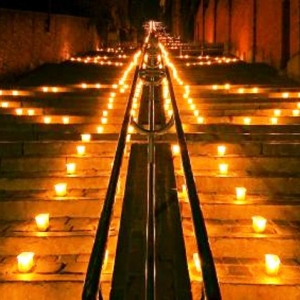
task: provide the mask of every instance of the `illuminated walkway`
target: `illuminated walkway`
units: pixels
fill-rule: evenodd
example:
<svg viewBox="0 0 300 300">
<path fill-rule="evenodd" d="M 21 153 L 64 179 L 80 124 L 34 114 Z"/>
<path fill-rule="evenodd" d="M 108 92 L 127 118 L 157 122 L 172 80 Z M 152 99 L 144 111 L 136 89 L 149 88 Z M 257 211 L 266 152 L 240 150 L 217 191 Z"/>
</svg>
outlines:
<svg viewBox="0 0 300 300">
<path fill-rule="evenodd" d="M 1 89 L 0 148 L 0 188 L 1 192 L 0 211 L 0 292 L 4 299 L 80 299 L 84 280 L 98 220 L 105 195 L 126 104 L 129 95 L 135 64 L 127 69 L 133 57 L 132 52 L 125 57 L 124 53 L 100 52 L 96 61 L 92 57 L 43 68 L 20 81 L 16 89 Z M 195 180 L 205 218 L 223 299 L 298 299 L 300 295 L 299 199 L 300 189 L 299 163 L 300 159 L 300 88 L 291 82 L 276 76 L 271 69 L 261 65 L 251 66 L 240 62 L 212 61 L 208 64 L 208 58 L 179 57 L 175 51 L 170 59 L 176 67 L 179 79 L 172 73 L 177 103 L 185 132 Z M 193 299 L 201 299 L 202 279 L 191 217 L 179 153 L 175 151 L 176 140 L 173 128 L 169 134 L 157 138 L 169 154 L 173 151 L 174 182 L 179 202 L 187 258 L 187 262 Z M 110 229 L 105 262 L 102 268 L 101 287 L 104 298 L 109 299 L 125 186 L 131 144 L 137 160 L 140 154 L 135 149 L 146 141 L 130 127 L 117 197 Z M 34 251 L 34 266 L 28 266 L 28 273 L 19 272 L 16 256 L 25 251 Z M 268 275 L 265 269 L 265 253 L 279 256 L 281 263 L 278 275 Z M 49 226 L 37 228 L 35 215 L 49 213 Z M 252 220 L 253 215 L 266 218 L 266 229 L 260 229 Z M 55 184 L 66 183 L 66 190 L 57 195 Z M 236 188 L 246 191 L 245 197 L 237 198 Z M 132 114 L 138 114 L 139 102 L 132 106 Z M 166 100 L 163 106 L 167 117 L 170 106 Z M 136 97 L 140 97 L 143 90 L 140 82 Z M 143 179 L 132 178 L 136 185 Z M 139 233 L 139 221 L 133 224 Z M 130 261 L 134 270 L 134 255 Z M 169 160 L 167 168 L 173 168 Z"/>
</svg>

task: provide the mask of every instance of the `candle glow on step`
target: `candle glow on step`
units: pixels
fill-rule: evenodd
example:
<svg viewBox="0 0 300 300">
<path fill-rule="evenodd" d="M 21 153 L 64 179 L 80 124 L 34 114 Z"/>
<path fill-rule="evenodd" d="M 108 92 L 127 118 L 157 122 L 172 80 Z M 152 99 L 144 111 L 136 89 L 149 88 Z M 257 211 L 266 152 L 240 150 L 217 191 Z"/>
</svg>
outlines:
<svg viewBox="0 0 300 300">
<path fill-rule="evenodd" d="M 257 233 L 260 233 L 264 231 L 266 227 L 266 223 L 267 221 L 264 217 L 260 216 L 252 216 L 252 226 L 253 230 Z"/>
<path fill-rule="evenodd" d="M 298 109 L 294 109 L 292 112 L 293 116 L 299 116 L 300 114 L 300 110 Z"/>
<path fill-rule="evenodd" d="M 36 224 L 38 229 L 41 231 L 46 231 L 49 227 L 49 213 L 42 213 L 44 214 L 40 214 L 35 217 Z"/>
<path fill-rule="evenodd" d="M 279 109 L 275 109 L 274 112 L 274 116 L 279 117 L 281 114 L 281 110 Z"/>
<path fill-rule="evenodd" d="M 1 107 L 4 108 L 8 108 L 9 107 L 9 103 L 7 102 L 1 102 Z"/>
<path fill-rule="evenodd" d="M 101 124 L 107 124 L 108 123 L 108 119 L 106 117 L 102 117 L 101 120 Z"/>
<path fill-rule="evenodd" d="M 173 144 L 171 148 L 173 156 L 178 156 L 180 152 L 180 146 L 176 144 L 174 144 L 174 146 Z"/>
<path fill-rule="evenodd" d="M 16 110 L 16 114 L 19 115 L 23 115 L 23 109 L 21 108 L 17 108 Z"/>
<path fill-rule="evenodd" d="M 99 134 L 103 133 L 104 129 L 103 126 L 98 126 L 97 129 L 97 133 Z"/>
<path fill-rule="evenodd" d="M 28 109 L 27 113 L 29 116 L 33 116 L 35 113 L 34 109 Z"/>
<path fill-rule="evenodd" d="M 66 166 L 67 174 L 71 175 L 75 173 L 76 171 L 76 164 L 74 163 L 67 163 Z"/>
<path fill-rule="evenodd" d="M 65 183 L 59 183 L 54 185 L 56 196 L 62 197 L 66 195 L 67 191 L 67 184 Z"/>
<path fill-rule="evenodd" d="M 44 119 L 44 123 L 46 124 L 50 124 L 51 122 L 51 117 L 47 116 L 45 116 Z"/>
<path fill-rule="evenodd" d="M 218 155 L 220 156 L 224 156 L 226 152 L 226 146 L 222 145 L 219 145 L 217 148 Z"/>
<path fill-rule="evenodd" d="M 197 271 L 200 272 L 201 272 L 201 264 L 200 259 L 198 253 L 193 253 L 193 260 Z"/>
<path fill-rule="evenodd" d="M 228 164 L 222 163 L 223 164 L 219 164 L 219 171 L 220 175 L 227 175 L 228 173 Z"/>
<path fill-rule="evenodd" d="M 91 140 L 91 134 L 81 134 L 81 138 L 82 142 L 90 142 Z"/>
<path fill-rule="evenodd" d="M 18 266 L 18 271 L 22 273 L 26 273 L 30 272 L 34 265 L 34 258 L 33 260 L 35 253 L 33 252 L 22 252 L 17 256 Z"/>
<path fill-rule="evenodd" d="M 204 117 L 200 116 L 198 116 L 197 119 L 197 123 L 199 124 L 203 124 L 204 122 Z"/>
<path fill-rule="evenodd" d="M 251 123 L 251 118 L 249 117 L 245 117 L 243 121 L 244 121 L 244 125 L 250 125 Z"/>
<path fill-rule="evenodd" d="M 63 124 L 69 124 L 69 122 L 70 120 L 68 116 L 63 116 L 65 117 L 62 117 Z"/>
<path fill-rule="evenodd" d="M 236 187 L 236 196 L 237 200 L 241 201 L 244 200 L 245 200 L 246 194 L 247 189 L 244 187 Z"/>
<path fill-rule="evenodd" d="M 270 120 L 271 124 L 274 125 L 278 124 L 278 118 L 276 117 L 272 117 Z"/>
<path fill-rule="evenodd" d="M 274 276 L 278 274 L 280 266 L 280 259 L 277 255 L 273 254 L 266 254 L 265 257 L 265 265 L 266 273 L 269 275 Z"/>
<path fill-rule="evenodd" d="M 81 156 L 85 154 L 85 146 L 83 145 L 79 145 L 75 148 L 77 148 L 77 154 Z"/>
</svg>

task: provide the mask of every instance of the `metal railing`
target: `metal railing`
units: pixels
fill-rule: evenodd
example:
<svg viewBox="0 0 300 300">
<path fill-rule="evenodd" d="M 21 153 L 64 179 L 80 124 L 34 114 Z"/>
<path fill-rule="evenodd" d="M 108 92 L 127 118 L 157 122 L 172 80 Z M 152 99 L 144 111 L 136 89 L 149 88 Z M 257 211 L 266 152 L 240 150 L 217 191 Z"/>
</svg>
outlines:
<svg viewBox="0 0 300 300">
<path fill-rule="evenodd" d="M 95 300 L 99 290 L 99 300 L 103 299 L 100 287 L 99 288 L 101 271 L 104 259 L 109 229 L 116 193 L 123 157 L 124 150 L 125 148 L 127 131 L 130 120 L 130 112 L 138 75 L 139 67 L 136 68 L 132 85 L 120 133 L 116 152 L 106 195 L 101 214 L 97 228 L 94 242 L 88 266 L 82 296 L 82 300 Z"/>
<path fill-rule="evenodd" d="M 200 207 L 200 203 L 196 187 L 193 176 L 187 145 L 180 117 L 175 98 L 175 96 L 171 81 L 170 73 L 168 67 L 166 67 L 166 72 L 173 111 L 178 142 L 181 150 L 181 158 L 185 177 L 189 201 L 191 206 L 192 216 L 195 232 L 197 246 L 199 255 L 201 262 L 201 267 L 203 279 L 205 299 L 210 300 L 221 300 L 221 295 L 213 258 L 210 247 L 204 218 Z"/>
</svg>

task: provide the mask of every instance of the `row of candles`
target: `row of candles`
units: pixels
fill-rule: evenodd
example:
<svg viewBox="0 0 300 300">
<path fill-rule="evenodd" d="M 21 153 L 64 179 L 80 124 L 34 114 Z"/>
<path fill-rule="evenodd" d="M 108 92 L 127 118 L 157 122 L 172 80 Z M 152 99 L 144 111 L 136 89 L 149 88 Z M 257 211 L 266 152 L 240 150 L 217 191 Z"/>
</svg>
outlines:
<svg viewBox="0 0 300 300">
<path fill-rule="evenodd" d="M 18 267 L 18 271 L 22 273 L 26 273 L 31 272 L 35 264 L 34 260 L 35 252 L 21 252 L 17 257 Z M 36 225 L 39 231 L 47 231 L 49 227 L 49 221 L 50 213 L 42 213 L 35 216 Z M 67 195 L 67 183 L 63 182 L 64 183 L 58 183 L 54 185 L 55 193 L 57 197 L 63 197 Z M 76 164 L 72 162 L 67 164 L 66 165 L 66 169 L 67 175 L 74 175 L 76 172 Z M 86 152 L 86 148 L 85 145 L 77 145 L 76 147 L 78 156 L 84 156 Z M 81 136 L 81 140 L 83 143 L 87 143 L 91 141 L 91 134 L 87 133 L 83 133 Z M 129 68 L 124 72 L 124 76 L 122 77 L 121 82 L 123 84 L 127 78 L 128 74 L 133 66 L 132 63 Z M 105 111 L 103 111 L 103 116 L 101 120 L 102 125 L 107 123 L 107 117 L 108 113 Z M 108 259 L 108 250 L 106 250 L 105 257 L 103 265 L 103 269 L 105 269 Z M 112 105 L 116 93 L 111 93 L 108 105 Z M 97 129 L 98 133 L 103 132 L 103 127 L 100 125 Z M 112 108 L 111 106 L 107 108 Z M 137 59 L 137 56 L 134 58 Z"/>
<path fill-rule="evenodd" d="M 265 270 L 268 275 L 274 276 L 278 274 L 280 266 L 280 259 L 277 255 L 273 254 L 265 254 Z M 266 218 L 259 216 L 252 216 L 252 227 L 255 233 L 261 233 L 265 231 L 267 222 Z M 247 189 L 244 187 L 236 187 L 235 191 L 236 193 L 236 199 L 239 201 L 245 201 Z M 167 63 L 173 71 L 173 76 L 180 86 L 184 85 L 182 81 L 178 76 L 177 71 L 174 65 L 167 59 Z M 199 273 L 201 270 L 201 264 L 198 253 L 194 253 L 193 258 L 196 269 Z M 218 145 L 217 150 L 218 156 L 223 157 L 226 153 L 226 145 Z M 219 170 L 222 175 L 226 175 L 228 171 L 228 164 L 220 164 Z M 172 152 L 174 156 L 178 156 L 180 153 L 180 149 L 179 145 L 172 145 Z M 184 86 L 184 92 L 183 97 L 189 99 L 189 93 L 190 89 L 189 86 Z M 203 123 L 204 119 L 196 112 L 195 117 L 196 115 L 198 123 Z M 187 194 L 186 184 L 182 186 L 182 191 L 184 195 L 188 195 Z M 190 108 L 195 112 L 195 106 Z M 164 50 L 165 57 L 167 57 L 167 54 Z M 189 105 L 193 104 L 191 99 Z M 300 104 L 298 104 L 298 108 L 300 108 Z M 227 88 L 231 88 L 228 85 Z"/>
</svg>

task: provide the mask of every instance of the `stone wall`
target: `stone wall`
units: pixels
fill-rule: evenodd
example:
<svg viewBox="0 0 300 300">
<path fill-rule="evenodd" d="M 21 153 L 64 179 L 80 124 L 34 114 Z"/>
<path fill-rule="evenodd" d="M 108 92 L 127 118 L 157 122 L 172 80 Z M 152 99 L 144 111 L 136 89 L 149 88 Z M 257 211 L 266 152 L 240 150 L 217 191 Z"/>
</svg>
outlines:
<svg viewBox="0 0 300 300">
<path fill-rule="evenodd" d="M 0 9 L 0 78 L 10 77 L 30 70 L 44 63 L 50 63 L 62 61 L 77 53 L 83 52 L 96 49 L 98 42 L 96 31 L 94 26 L 90 24 L 89 20 L 84 18 L 64 15 L 50 15 L 43 13 L 30 12 Z"/>
<path fill-rule="evenodd" d="M 278 69 L 286 70 L 290 76 L 300 80 L 300 0 L 214 0 L 210 0 L 205 11 L 205 18 L 204 23 L 202 18 L 203 12 L 203 3 L 200 5 L 195 23 L 195 42 L 203 42 L 203 22 L 205 25 L 205 42 L 213 42 L 213 31 L 216 27 L 216 38 L 215 42 L 220 42 L 225 44 L 225 49 L 230 53 L 248 62 L 264 62 Z M 213 10 L 216 2 L 217 4 L 217 19 L 214 18 Z"/>
</svg>

